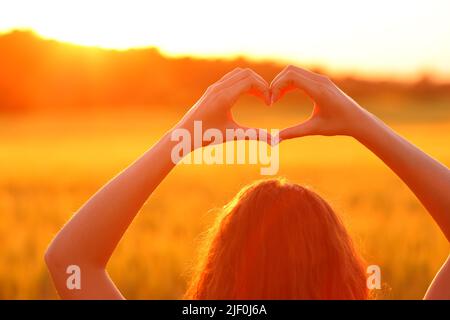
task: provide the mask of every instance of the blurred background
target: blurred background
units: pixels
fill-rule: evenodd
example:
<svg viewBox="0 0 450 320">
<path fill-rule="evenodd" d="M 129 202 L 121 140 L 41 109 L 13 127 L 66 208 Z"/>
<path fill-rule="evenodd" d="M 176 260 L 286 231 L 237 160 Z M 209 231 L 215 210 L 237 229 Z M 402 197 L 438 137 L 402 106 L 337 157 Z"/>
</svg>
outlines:
<svg viewBox="0 0 450 320">
<path fill-rule="evenodd" d="M 251 67 L 269 82 L 289 62 L 327 75 L 347 93 L 413 143 L 448 166 L 450 161 L 450 3 L 446 1 L 379 1 L 372 3 L 357 1 L 229 1 L 221 3 L 210 1 L 1 1 L 0 13 L 0 299 L 51 299 L 57 297 L 44 264 L 43 255 L 50 240 L 69 217 L 101 186 L 146 150 L 192 106 L 210 84 L 235 67 Z M 312 188 L 322 195 L 341 215 L 368 263 L 380 265 L 383 287 L 374 294 L 381 299 L 421 299 L 429 283 L 448 254 L 448 243 L 412 193 L 376 158 L 350 137 L 308 137 L 283 143 L 280 147 L 280 175 Z M 176 167 L 150 198 L 118 247 L 108 266 L 111 276 L 128 299 L 180 298 L 185 289 L 201 238 L 215 216 L 214 208 L 220 208 L 244 185 L 260 177 L 259 165 L 185 165 Z M 239 123 L 266 128 L 279 128 L 294 124 L 308 117 L 313 105 L 302 93 L 293 92 L 269 109 L 253 97 L 242 97 L 232 111 Z"/>
</svg>

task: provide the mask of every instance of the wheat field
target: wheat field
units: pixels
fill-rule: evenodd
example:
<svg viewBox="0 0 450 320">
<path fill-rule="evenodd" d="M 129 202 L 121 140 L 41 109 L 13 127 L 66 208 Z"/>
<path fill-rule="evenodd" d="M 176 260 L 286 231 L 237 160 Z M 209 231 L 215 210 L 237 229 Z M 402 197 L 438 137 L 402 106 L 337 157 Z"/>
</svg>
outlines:
<svg viewBox="0 0 450 320">
<path fill-rule="evenodd" d="M 57 298 L 44 263 L 43 256 L 47 245 L 66 220 L 101 186 L 147 149 L 182 115 L 182 111 L 172 111 L 159 108 L 157 112 L 116 111 L 109 113 L 14 115 L 0 115 L 0 299 L 50 299 Z M 279 175 L 314 189 L 326 199 L 342 217 L 367 261 L 380 266 L 383 286 L 375 295 L 381 299 L 421 299 L 428 285 L 449 252 L 448 242 L 414 196 L 400 180 L 374 156 L 352 139 L 345 137 L 308 137 L 283 143 L 280 147 L 280 168 Z M 215 217 L 214 209 L 222 206 L 244 185 L 260 177 L 258 165 L 182 165 L 175 168 L 154 193 L 136 218 L 115 252 L 108 266 L 110 274 L 124 295 L 131 299 L 174 299 L 182 297 L 198 249 L 201 236 Z M 381 112 L 392 127 L 427 152 L 448 166 L 450 162 L 450 121 L 448 117 L 434 116 L 425 110 L 422 114 L 404 111 L 401 118 Z M 266 125 L 284 125 L 292 122 L 287 108 L 275 121 L 271 110 L 256 116 L 254 112 L 241 115 L 241 120 Z"/>
</svg>

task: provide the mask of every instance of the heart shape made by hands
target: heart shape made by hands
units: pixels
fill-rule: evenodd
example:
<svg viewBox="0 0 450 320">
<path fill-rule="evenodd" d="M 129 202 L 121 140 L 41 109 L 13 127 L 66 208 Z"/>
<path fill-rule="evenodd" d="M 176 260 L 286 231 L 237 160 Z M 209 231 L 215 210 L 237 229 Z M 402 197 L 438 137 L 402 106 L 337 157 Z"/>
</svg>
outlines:
<svg viewBox="0 0 450 320">
<path fill-rule="evenodd" d="M 300 90 L 292 90 L 288 94 L 284 93 L 278 100 L 270 105 L 266 108 L 261 109 L 260 102 L 253 98 L 252 97 L 244 96 L 238 100 L 232 110 L 233 116 L 237 123 L 244 125 L 247 127 L 257 127 L 267 129 L 281 129 L 294 126 L 305 121 L 310 117 L 313 107 L 311 99 Z"/>
</svg>

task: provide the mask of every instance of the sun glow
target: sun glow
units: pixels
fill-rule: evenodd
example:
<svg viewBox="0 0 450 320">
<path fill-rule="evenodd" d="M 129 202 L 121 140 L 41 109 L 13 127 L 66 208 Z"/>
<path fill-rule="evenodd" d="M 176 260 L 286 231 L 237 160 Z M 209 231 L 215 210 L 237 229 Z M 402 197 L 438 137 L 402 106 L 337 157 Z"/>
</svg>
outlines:
<svg viewBox="0 0 450 320">
<path fill-rule="evenodd" d="M 25 1 L 19 0 L 0 3 L 0 31 L 7 31 L 16 28 L 30 28 L 44 37 L 84 45 L 121 49 L 150 46 L 156 46 L 167 54 L 224 57 L 244 55 L 254 58 L 273 58 L 324 66 L 335 71 L 348 71 L 373 74 L 393 74 L 412 75 L 427 71 L 446 77 L 450 75 L 450 25 L 448 21 L 450 9 L 450 1 L 392 1 L 384 0 L 371 3 L 354 0 L 334 1 L 238 1 L 231 0 L 226 2 L 204 1 Z"/>
</svg>

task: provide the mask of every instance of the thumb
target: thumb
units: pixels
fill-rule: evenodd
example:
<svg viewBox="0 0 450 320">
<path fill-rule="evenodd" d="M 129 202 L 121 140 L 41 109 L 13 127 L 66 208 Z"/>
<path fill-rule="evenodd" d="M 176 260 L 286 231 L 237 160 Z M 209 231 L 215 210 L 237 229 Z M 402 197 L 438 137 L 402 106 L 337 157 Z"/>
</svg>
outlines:
<svg viewBox="0 0 450 320">
<path fill-rule="evenodd" d="M 234 140 L 255 140 L 265 142 L 269 144 L 271 144 L 273 138 L 271 134 L 265 130 L 261 128 L 248 127 L 237 124 L 235 124 L 233 130 L 234 128 Z"/>
<path fill-rule="evenodd" d="M 279 135 L 280 139 L 280 141 L 283 140 L 291 139 L 299 137 L 307 136 L 316 134 L 315 133 L 315 123 L 314 119 L 311 118 L 300 124 L 281 130 Z"/>
</svg>

